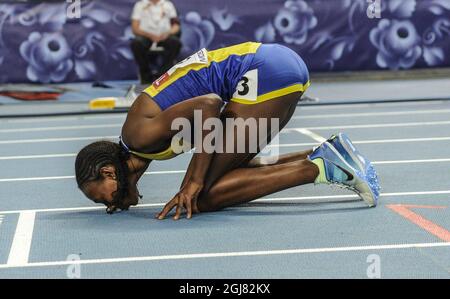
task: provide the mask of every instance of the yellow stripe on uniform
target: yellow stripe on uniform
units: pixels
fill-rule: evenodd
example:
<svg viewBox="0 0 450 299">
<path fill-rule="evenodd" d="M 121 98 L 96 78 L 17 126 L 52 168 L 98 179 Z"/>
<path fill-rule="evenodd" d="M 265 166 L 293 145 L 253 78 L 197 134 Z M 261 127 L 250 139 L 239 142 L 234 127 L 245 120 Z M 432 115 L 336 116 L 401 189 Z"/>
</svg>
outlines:
<svg viewBox="0 0 450 299">
<path fill-rule="evenodd" d="M 230 101 L 248 105 L 256 104 L 279 97 L 292 93 L 297 92 L 304 92 L 310 85 L 310 81 L 306 82 L 308 83 L 302 84 L 297 84 L 293 85 L 280 89 L 271 92 L 258 96 L 256 101 L 252 101 L 244 99 L 232 98 Z"/>
<path fill-rule="evenodd" d="M 171 159 L 178 155 L 173 151 L 171 147 L 170 147 L 164 151 L 157 153 L 150 154 L 148 153 L 141 153 L 133 151 L 129 151 L 133 154 L 139 157 L 149 160 L 158 160 L 158 161 Z"/>
<path fill-rule="evenodd" d="M 239 56 L 256 53 L 257 49 L 260 47 L 261 43 L 249 42 L 228 47 L 219 49 L 212 51 L 208 51 L 208 64 L 201 64 L 189 65 L 185 67 L 177 69 L 169 78 L 167 81 L 162 84 L 157 88 L 153 85 L 152 85 L 143 91 L 152 97 L 154 97 L 160 92 L 173 83 L 177 80 L 181 78 L 191 71 L 198 71 L 202 69 L 210 66 L 212 62 L 219 63 L 227 59 L 230 55 L 235 55 Z"/>
<path fill-rule="evenodd" d="M 180 154 L 181 154 L 182 151 L 178 151 L 176 152 L 172 147 L 172 145 L 175 138 L 176 141 L 174 142 L 178 142 L 178 146 L 183 149 L 183 143 L 182 139 L 177 139 L 179 138 L 175 136 L 172 138 L 172 142 L 170 146 L 165 150 L 158 153 L 142 153 L 130 150 L 131 153 L 139 157 L 149 160 L 166 160 L 171 159 L 175 157 Z"/>
</svg>

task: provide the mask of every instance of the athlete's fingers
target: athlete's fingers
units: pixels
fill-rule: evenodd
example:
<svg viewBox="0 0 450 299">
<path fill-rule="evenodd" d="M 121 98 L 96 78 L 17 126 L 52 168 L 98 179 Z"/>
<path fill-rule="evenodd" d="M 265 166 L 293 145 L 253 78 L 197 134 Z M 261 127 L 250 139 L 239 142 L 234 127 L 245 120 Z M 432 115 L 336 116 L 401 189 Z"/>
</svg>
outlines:
<svg viewBox="0 0 450 299">
<path fill-rule="evenodd" d="M 189 198 L 186 198 L 185 202 L 185 206 L 187 211 L 187 219 L 190 219 L 192 216 L 192 197 L 187 197 Z"/>
<path fill-rule="evenodd" d="M 162 211 L 160 213 L 158 217 L 159 220 L 161 220 L 165 218 L 167 214 L 171 211 L 176 204 L 177 204 L 176 201 L 172 200 L 170 202 L 166 204 Z"/>
<path fill-rule="evenodd" d="M 177 196 L 174 198 L 166 204 L 162 211 L 159 213 L 158 218 L 160 220 L 164 219 L 166 215 L 170 212 L 177 203 L 177 200 L 178 196 Z"/>
<path fill-rule="evenodd" d="M 106 210 L 106 211 L 108 214 L 112 214 L 118 209 L 114 206 L 108 206 Z"/>
<path fill-rule="evenodd" d="M 183 206 L 183 202 L 180 198 L 179 200 L 176 208 L 176 212 L 174 217 L 173 218 L 174 220 L 178 220 L 181 214 L 181 213 Z"/>
</svg>

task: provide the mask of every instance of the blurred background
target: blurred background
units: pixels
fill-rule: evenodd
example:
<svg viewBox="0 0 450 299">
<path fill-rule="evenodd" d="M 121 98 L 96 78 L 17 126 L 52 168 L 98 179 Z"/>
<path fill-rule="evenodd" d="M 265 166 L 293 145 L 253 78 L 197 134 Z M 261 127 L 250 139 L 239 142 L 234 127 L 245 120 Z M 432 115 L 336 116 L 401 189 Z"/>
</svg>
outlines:
<svg viewBox="0 0 450 299">
<path fill-rule="evenodd" d="M 348 80 L 366 80 L 434 78 L 449 78 L 450 54 L 450 0 L 202 0 L 173 0 L 180 21 L 182 47 L 178 56 L 179 60 L 202 48 L 213 49 L 247 41 L 284 44 L 299 53 L 308 65 L 314 83 Z M 19 101 L 44 100 L 71 102 L 89 101 L 97 96 L 122 96 L 131 84 L 138 83 L 139 72 L 130 47 L 130 41 L 134 36 L 131 24 L 131 16 L 136 0 L 63 0 L 47 1 L 18 0 L 0 2 L 0 104 L 15 104 Z M 327 100 L 329 91 L 322 90 L 318 84 L 313 95 Z M 428 96 L 434 98 L 446 95 L 446 87 L 440 82 L 433 82 L 443 93 Z M 350 93 L 340 98 L 334 90 L 336 100 L 351 99 Z M 26 92 L 38 92 L 39 96 L 22 96 Z M 372 98 L 367 98 L 367 92 L 360 95 L 365 100 L 376 99 L 374 92 Z M 418 97 L 414 89 L 412 94 L 403 98 Z M 412 89 L 417 88 L 417 82 L 413 82 Z M 355 89 L 367 90 L 364 86 Z"/>
<path fill-rule="evenodd" d="M 0 1 L 0 278 L 232 278 L 449 278 L 450 266 L 450 170 L 450 0 L 170 0 L 22 0 Z M 151 220 L 179 188 L 192 155 L 188 154 L 160 163 L 153 162 L 138 188 L 144 196 L 138 209 L 111 217 L 87 200 L 74 181 L 74 159 L 81 148 L 97 140 L 117 141 L 129 107 L 141 90 L 163 70 L 164 63 L 172 65 L 201 48 L 214 49 L 248 41 L 283 44 L 300 54 L 309 68 L 311 84 L 288 124 L 269 148 L 284 154 L 309 150 L 333 134 L 344 131 L 376 167 L 382 188 L 378 209 L 366 209 L 350 191 L 311 185 L 285 190 L 257 202 L 181 222 Z M 78 260 L 82 265 L 81 274 L 71 275 Z"/>
</svg>

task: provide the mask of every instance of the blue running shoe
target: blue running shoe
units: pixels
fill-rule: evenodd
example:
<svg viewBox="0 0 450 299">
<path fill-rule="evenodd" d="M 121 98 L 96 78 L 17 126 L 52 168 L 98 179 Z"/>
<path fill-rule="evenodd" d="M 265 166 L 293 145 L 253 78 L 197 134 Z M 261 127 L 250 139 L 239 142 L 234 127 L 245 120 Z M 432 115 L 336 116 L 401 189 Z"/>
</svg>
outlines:
<svg viewBox="0 0 450 299">
<path fill-rule="evenodd" d="M 316 148 L 314 150 L 308 157 L 309 160 L 318 166 L 319 170 L 319 174 L 315 181 L 315 184 L 320 184 L 322 183 L 334 185 L 356 192 L 370 207 L 375 206 L 377 202 L 377 198 L 373 194 L 363 171 L 361 168 L 352 166 L 339 152 L 336 148 L 326 141 Z M 351 163 L 355 165 L 357 163 Z"/>
<path fill-rule="evenodd" d="M 379 198 L 380 192 L 380 187 L 376 171 L 370 161 L 359 152 L 353 144 L 350 139 L 347 135 L 343 133 L 339 133 L 338 135 L 334 135 L 330 137 L 327 141 L 338 150 L 338 151 L 351 166 L 356 169 L 362 170 L 366 180 L 368 181 L 370 188 L 370 194 L 364 193 L 359 194 L 363 197 L 369 197 L 366 199 L 362 198 L 367 202 L 371 202 L 370 198 L 374 198 L 374 205 L 376 205 Z"/>
</svg>

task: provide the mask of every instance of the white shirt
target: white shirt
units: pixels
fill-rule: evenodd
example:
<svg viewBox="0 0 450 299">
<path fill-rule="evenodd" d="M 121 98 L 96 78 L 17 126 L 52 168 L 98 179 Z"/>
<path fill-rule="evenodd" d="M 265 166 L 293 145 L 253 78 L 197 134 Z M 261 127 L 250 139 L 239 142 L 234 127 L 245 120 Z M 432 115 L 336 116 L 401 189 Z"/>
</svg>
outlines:
<svg viewBox="0 0 450 299">
<path fill-rule="evenodd" d="M 159 35 L 170 32 L 171 27 L 171 19 L 178 17 L 174 5 L 170 1 L 166 0 L 161 0 L 156 4 L 148 0 L 139 0 L 135 5 L 132 14 L 132 20 L 136 20 L 140 22 L 140 29 L 145 32 L 154 34 Z"/>
</svg>

